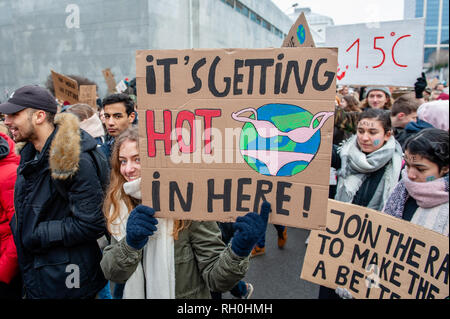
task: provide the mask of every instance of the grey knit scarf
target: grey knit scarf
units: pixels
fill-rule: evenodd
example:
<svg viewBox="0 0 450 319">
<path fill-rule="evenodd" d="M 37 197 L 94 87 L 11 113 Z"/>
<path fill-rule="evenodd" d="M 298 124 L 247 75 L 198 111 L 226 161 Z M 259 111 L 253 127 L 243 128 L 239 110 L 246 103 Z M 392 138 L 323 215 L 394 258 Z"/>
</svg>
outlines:
<svg viewBox="0 0 450 319">
<path fill-rule="evenodd" d="M 352 202 L 355 195 L 367 177 L 368 174 L 376 171 L 385 166 L 386 166 L 384 174 L 367 207 L 380 211 L 383 207 L 390 193 L 397 183 L 401 169 L 402 151 L 400 144 L 395 140 L 393 136 L 379 149 L 369 154 L 363 153 L 357 144 L 357 136 L 354 135 L 344 143 L 338 151 L 342 162 L 342 166 L 338 173 L 338 180 L 337 191 L 335 199 L 344 202 Z"/>
</svg>

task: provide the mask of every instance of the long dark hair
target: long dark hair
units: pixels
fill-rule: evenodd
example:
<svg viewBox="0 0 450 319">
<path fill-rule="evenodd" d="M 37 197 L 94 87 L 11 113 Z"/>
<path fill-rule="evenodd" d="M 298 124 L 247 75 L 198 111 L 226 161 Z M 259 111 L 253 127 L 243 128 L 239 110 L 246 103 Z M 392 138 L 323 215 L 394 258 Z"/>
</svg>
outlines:
<svg viewBox="0 0 450 319">
<path fill-rule="evenodd" d="M 344 109 L 345 111 L 350 112 L 361 112 L 361 110 L 359 107 L 359 101 L 352 95 L 347 95 L 343 96 L 343 101 L 344 99 L 347 103 L 347 105 Z"/>
<path fill-rule="evenodd" d="M 132 198 L 123 192 L 123 185 L 126 181 L 120 172 L 120 165 L 119 154 L 120 148 L 125 141 L 129 141 L 136 142 L 138 148 L 139 143 L 139 136 L 137 127 L 130 127 L 121 134 L 115 141 L 111 158 L 111 170 L 110 183 L 104 200 L 103 210 L 106 220 L 107 229 L 113 235 L 111 226 L 120 215 L 120 199 L 124 202 L 129 212 L 137 205 L 132 199 Z"/>
<path fill-rule="evenodd" d="M 423 130 L 407 139 L 405 143 L 405 151 L 407 150 L 410 154 L 419 155 L 438 165 L 440 171 L 441 169 L 449 166 L 449 136 L 448 132 L 440 129 L 432 128 L 428 128 Z"/>
</svg>

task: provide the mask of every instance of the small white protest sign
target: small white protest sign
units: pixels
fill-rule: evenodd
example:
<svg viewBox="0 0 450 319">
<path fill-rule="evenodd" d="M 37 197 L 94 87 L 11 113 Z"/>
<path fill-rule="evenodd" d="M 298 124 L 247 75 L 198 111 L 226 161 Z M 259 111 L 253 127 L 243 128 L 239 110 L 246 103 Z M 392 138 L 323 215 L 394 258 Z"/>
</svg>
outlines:
<svg viewBox="0 0 450 319">
<path fill-rule="evenodd" d="M 337 80 L 339 85 L 373 85 L 404 86 L 413 87 L 416 80 L 421 75 L 423 64 L 424 27 L 425 23 L 423 18 L 407 20 L 335 26 L 326 27 L 326 47 L 339 47 Z"/>
</svg>

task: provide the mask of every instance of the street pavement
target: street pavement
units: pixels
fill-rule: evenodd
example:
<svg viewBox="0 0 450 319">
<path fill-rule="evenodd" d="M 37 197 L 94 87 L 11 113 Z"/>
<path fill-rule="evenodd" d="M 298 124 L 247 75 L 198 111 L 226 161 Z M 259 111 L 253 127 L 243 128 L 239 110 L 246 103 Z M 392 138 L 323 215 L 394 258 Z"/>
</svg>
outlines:
<svg viewBox="0 0 450 319">
<path fill-rule="evenodd" d="M 254 286 L 254 292 L 251 299 L 317 299 L 319 291 L 319 286 L 310 282 L 300 279 L 301 272 L 306 249 L 305 241 L 310 231 L 308 230 L 287 227 L 288 238 L 284 249 L 279 249 L 277 245 L 277 233 L 275 227 L 269 223 L 266 233 L 266 254 L 250 258 L 250 266 L 244 281 L 249 282 Z M 224 300 L 232 298 L 230 292 L 223 295 Z"/>
</svg>

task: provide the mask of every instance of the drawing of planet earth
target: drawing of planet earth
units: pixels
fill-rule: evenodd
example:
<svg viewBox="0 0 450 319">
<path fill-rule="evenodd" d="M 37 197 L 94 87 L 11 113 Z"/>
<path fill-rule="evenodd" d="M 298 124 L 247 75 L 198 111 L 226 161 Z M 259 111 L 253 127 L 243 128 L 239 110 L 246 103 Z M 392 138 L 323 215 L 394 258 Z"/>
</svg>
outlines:
<svg viewBox="0 0 450 319">
<path fill-rule="evenodd" d="M 303 25 L 301 23 L 298 27 L 297 32 L 297 37 L 298 39 L 300 44 L 303 44 L 305 40 L 306 36 L 305 29 Z"/>
<path fill-rule="evenodd" d="M 261 174 L 271 176 L 293 176 L 303 171 L 309 165 L 311 161 L 301 160 L 294 160 L 284 164 L 283 159 L 277 157 L 278 152 L 282 152 L 284 157 L 295 158 L 301 157 L 305 154 L 313 158 L 319 148 L 321 140 L 321 134 L 319 129 L 306 143 L 296 143 L 287 136 L 279 135 L 266 138 L 259 136 L 257 131 L 252 123 L 248 122 L 244 124 L 240 138 L 240 150 L 243 157 L 246 162 L 252 169 Z M 257 109 L 257 120 L 263 120 L 271 122 L 279 131 L 288 132 L 300 127 L 309 127 L 313 116 L 310 112 L 298 106 L 287 104 L 267 104 Z M 245 155 L 253 152 L 256 150 L 261 150 L 266 153 L 270 154 L 271 159 L 277 162 L 280 167 L 277 166 L 278 171 L 274 173 L 274 171 L 270 172 L 268 167 L 267 158 L 262 158 L 258 159 L 254 157 Z M 315 120 L 312 127 L 315 128 L 319 125 L 319 121 Z M 254 114 L 248 118 L 255 119 Z M 286 153 L 291 152 L 292 154 Z"/>
</svg>

